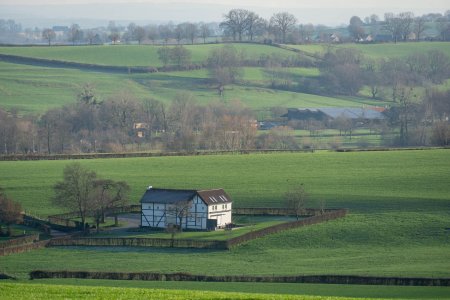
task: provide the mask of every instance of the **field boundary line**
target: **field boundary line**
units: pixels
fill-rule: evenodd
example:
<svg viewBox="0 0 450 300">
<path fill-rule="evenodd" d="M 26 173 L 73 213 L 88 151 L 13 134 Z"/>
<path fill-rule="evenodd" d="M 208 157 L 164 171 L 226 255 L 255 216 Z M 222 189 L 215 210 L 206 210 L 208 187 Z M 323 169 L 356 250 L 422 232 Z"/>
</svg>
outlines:
<svg viewBox="0 0 450 300">
<path fill-rule="evenodd" d="M 106 272 L 84 271 L 73 271 L 63 270 L 57 271 L 35 270 L 29 273 L 30 279 L 61 278 L 98 279 L 117 280 L 132 280 L 155 281 L 174 281 L 207 282 L 255 282 L 278 283 L 305 283 L 328 284 L 376 285 L 413 286 L 440 286 L 445 287 L 450 286 L 450 278 L 407 277 L 360 276 L 358 275 L 301 275 L 279 276 L 256 276 L 234 275 L 217 276 L 213 275 L 195 275 L 188 273 L 164 273 L 142 272 L 131 273 L 123 272 Z"/>
<path fill-rule="evenodd" d="M 208 151 L 178 152 L 136 152 L 114 153 L 97 153 L 75 154 L 53 154 L 49 155 L 43 154 L 26 154 L 0 155 L 0 161 L 25 161 L 48 160 L 70 160 L 93 159 L 130 158 L 135 158 L 182 156 L 197 156 L 220 155 L 236 155 L 259 154 L 286 153 L 313 153 L 316 151 L 343 152 L 379 152 L 400 151 L 437 150 L 442 149 L 449 150 L 450 147 L 418 147 L 396 148 L 388 148 L 382 147 L 380 148 L 354 149 L 348 148 L 342 148 L 334 150 L 324 149 L 285 150 L 273 149 L 238 150 Z"/>
</svg>

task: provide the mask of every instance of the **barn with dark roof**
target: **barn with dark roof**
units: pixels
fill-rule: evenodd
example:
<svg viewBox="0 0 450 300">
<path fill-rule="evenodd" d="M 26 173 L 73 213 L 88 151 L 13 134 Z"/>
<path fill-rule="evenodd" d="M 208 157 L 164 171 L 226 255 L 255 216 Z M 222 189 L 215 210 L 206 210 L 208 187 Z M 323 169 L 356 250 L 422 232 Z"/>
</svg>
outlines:
<svg viewBox="0 0 450 300">
<path fill-rule="evenodd" d="M 183 229 L 198 230 L 212 230 L 225 227 L 232 222 L 232 201 L 228 194 L 222 189 L 202 190 L 189 190 L 167 189 L 148 187 L 141 199 L 141 227 L 167 228 L 173 225 L 178 226 Z"/>
</svg>

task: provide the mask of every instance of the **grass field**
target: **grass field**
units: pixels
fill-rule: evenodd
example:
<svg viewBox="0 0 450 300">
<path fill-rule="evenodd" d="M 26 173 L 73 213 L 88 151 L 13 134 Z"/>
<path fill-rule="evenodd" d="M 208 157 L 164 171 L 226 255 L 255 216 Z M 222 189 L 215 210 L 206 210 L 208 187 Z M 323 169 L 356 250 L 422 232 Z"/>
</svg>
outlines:
<svg viewBox="0 0 450 300">
<path fill-rule="evenodd" d="M 220 98 L 214 86 L 207 80 L 208 75 L 206 70 L 199 70 L 188 72 L 177 72 L 150 74 L 137 74 L 131 75 L 90 72 L 71 69 L 49 68 L 22 65 L 0 62 L 0 106 L 7 109 L 16 108 L 23 113 L 41 113 L 50 108 L 57 107 L 73 102 L 85 83 L 93 85 L 100 99 L 105 100 L 119 93 L 128 93 L 139 99 L 153 98 L 169 104 L 178 93 L 191 93 L 199 103 L 206 104 L 215 101 L 228 101 L 239 100 L 251 109 L 264 111 L 273 106 L 290 107 L 325 107 L 329 106 L 348 107 L 367 105 L 385 105 L 385 102 L 368 100 L 355 97 L 330 97 L 276 90 L 264 87 L 267 83 L 261 68 L 245 68 L 244 77 L 245 84 L 231 85 L 226 87 L 224 98 Z M 294 68 L 290 71 L 297 75 L 313 76 L 317 75 L 317 69 Z"/>
<path fill-rule="evenodd" d="M 0 284 L 0 290 L 5 299 L 18 299 L 12 297 L 40 299 L 57 299 L 58 296 L 67 299 L 75 298 L 80 299 L 109 299 L 113 298 L 130 299 L 134 297 L 150 299 L 249 299 L 255 300 L 260 299 L 347 299 L 406 299 L 448 299 L 448 288 L 430 287 L 403 287 L 381 286 L 352 286 L 311 284 L 225 283 L 175 282 L 158 282 L 87 280 L 37 280 L 39 281 Z M 90 286 L 95 286 L 96 292 Z"/>
<path fill-rule="evenodd" d="M 243 293 L 213 292 L 181 290 L 166 290 L 134 288 L 98 287 L 51 285 L 45 285 L 35 284 L 31 285 L 25 284 L 0 284 L 0 291 L 2 295 L 2 299 L 24 299 L 28 298 L 39 299 L 129 299 L 147 299 L 151 300 L 170 299 L 206 299 L 259 299 L 263 300 L 268 299 L 309 299 L 314 300 L 326 299 L 324 297 L 305 296 L 283 295 L 247 294 Z M 327 299 L 346 299 L 335 297 Z"/>
<path fill-rule="evenodd" d="M 172 188 L 191 188 L 206 189 L 214 187 L 222 187 L 232 196 L 237 206 L 280 206 L 283 193 L 292 184 L 304 183 L 314 200 L 325 199 L 329 207 L 346 207 L 360 211 L 369 211 L 394 208 L 400 209 L 404 200 L 406 207 L 424 206 L 421 202 L 433 200 L 428 206 L 432 209 L 436 205 L 449 200 L 450 188 L 448 181 L 450 177 L 450 156 L 448 150 L 430 150 L 428 151 L 404 151 L 347 153 L 324 152 L 285 154 L 235 155 L 188 157 L 134 158 L 124 159 L 103 159 L 80 161 L 83 165 L 96 171 L 101 176 L 119 180 L 126 180 L 132 188 L 132 200 L 136 203 L 148 185 Z M 51 207 L 52 185 L 62 178 L 62 170 L 69 161 L 20 161 L 18 162 L 0 162 L 0 171 L 1 185 L 9 195 L 22 203 L 25 208 L 39 214 L 55 213 L 61 210 Z M 22 184 L 26 178 L 26 185 Z"/>
<path fill-rule="evenodd" d="M 158 58 L 157 49 L 163 46 L 115 45 L 116 46 L 109 45 L 105 46 L 79 46 L 75 47 L 71 46 L 45 47 L 0 47 L 0 53 L 29 57 L 82 63 L 102 65 L 119 66 L 148 66 L 159 67 L 163 65 Z M 237 50 L 244 54 L 246 58 L 254 60 L 259 59 L 261 55 L 276 55 L 280 57 L 285 57 L 296 56 L 296 53 L 286 50 L 265 45 L 249 44 L 232 44 Z M 207 58 L 212 50 L 223 47 L 223 44 L 208 44 L 206 45 L 189 45 L 183 46 L 191 51 L 192 59 L 192 63 L 203 63 Z"/>
<path fill-rule="evenodd" d="M 189 290 L 225 292 L 237 292 L 250 293 L 296 295 L 348 297 L 403 299 L 444 299 L 449 298 L 449 288 L 441 287 L 421 287 L 399 286 L 379 286 L 357 285 L 301 284 L 245 283 L 216 283 L 194 282 L 164 282 L 101 280 L 63 279 L 43 279 L 32 281 L 21 281 L 21 283 L 35 284 L 70 285 L 117 287 L 149 288 L 154 289 L 177 290 Z"/>
<path fill-rule="evenodd" d="M 423 53 L 430 50 L 439 50 L 449 54 L 450 52 L 450 43 L 446 42 L 411 42 L 407 43 L 401 43 L 393 44 L 395 43 L 372 44 L 353 44 L 331 45 L 332 48 L 351 48 L 360 50 L 365 55 L 372 58 L 385 58 L 404 57 L 417 52 Z M 312 54 L 325 52 L 330 45 L 287 45 L 290 47 L 299 49 Z"/>
<path fill-rule="evenodd" d="M 223 156 L 147 158 L 88 160 L 80 163 L 95 170 L 102 176 L 128 181 L 132 189 L 132 200 L 136 203 L 147 185 L 171 188 L 224 188 L 234 200 L 236 206 L 283 206 L 283 193 L 290 185 L 304 183 L 312 198 L 308 206 L 316 206 L 319 199 L 324 199 L 327 207 L 348 207 L 352 212 L 346 218 L 265 237 L 226 251 L 167 249 L 81 247 L 49 248 L 0 258 L 0 271 L 23 278 L 33 269 L 60 269 L 118 271 L 151 271 L 205 273 L 214 275 L 233 274 L 275 275 L 296 274 L 355 274 L 364 275 L 449 277 L 450 257 L 448 237 L 450 194 L 450 158 L 448 150 L 428 150 L 424 151 L 406 151 L 347 153 L 323 152 L 296 154 L 227 155 Z M 0 178 L 7 194 L 22 202 L 25 208 L 40 214 L 51 214 L 62 210 L 50 206 L 51 186 L 60 178 L 67 161 L 39 161 L 35 162 L 0 162 Z"/>
</svg>

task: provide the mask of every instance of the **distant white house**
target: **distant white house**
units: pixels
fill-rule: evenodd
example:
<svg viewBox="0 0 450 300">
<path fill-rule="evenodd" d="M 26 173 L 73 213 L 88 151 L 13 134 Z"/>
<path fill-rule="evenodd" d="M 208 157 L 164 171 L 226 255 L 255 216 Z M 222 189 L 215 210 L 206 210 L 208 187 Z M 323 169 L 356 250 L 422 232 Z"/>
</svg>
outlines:
<svg viewBox="0 0 450 300">
<path fill-rule="evenodd" d="M 141 227 L 167 228 L 174 225 L 179 226 L 183 229 L 198 230 L 214 230 L 218 228 L 222 228 L 232 223 L 232 200 L 223 189 L 203 190 L 186 190 L 164 189 L 149 187 L 141 198 Z"/>
</svg>

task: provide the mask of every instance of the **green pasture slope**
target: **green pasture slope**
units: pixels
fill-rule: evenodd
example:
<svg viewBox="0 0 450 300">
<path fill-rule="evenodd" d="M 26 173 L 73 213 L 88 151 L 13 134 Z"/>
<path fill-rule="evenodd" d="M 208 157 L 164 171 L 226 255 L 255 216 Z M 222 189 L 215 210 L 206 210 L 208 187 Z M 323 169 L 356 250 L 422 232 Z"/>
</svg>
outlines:
<svg viewBox="0 0 450 300">
<path fill-rule="evenodd" d="M 7 109 L 17 108 L 21 113 L 42 113 L 51 108 L 59 107 L 74 102 L 83 85 L 87 83 L 93 85 L 100 99 L 104 100 L 122 93 L 129 94 L 141 100 L 152 98 L 169 104 L 178 93 L 191 93 L 199 103 L 206 104 L 215 101 L 228 101 L 239 100 L 246 106 L 257 111 L 264 110 L 274 106 L 287 107 L 324 107 L 328 106 L 351 107 L 366 105 L 384 105 L 384 102 L 368 100 L 352 97 L 341 97 L 337 98 L 276 90 L 265 87 L 268 83 L 262 68 L 244 68 L 244 74 L 243 83 L 226 87 L 224 98 L 220 98 L 215 87 L 208 79 L 208 72 L 204 70 L 149 74 L 119 74 L 91 72 L 72 69 L 48 68 L 0 62 L 0 107 Z M 316 76 L 318 71 L 314 69 L 295 68 L 290 71 L 296 76 Z"/>
<path fill-rule="evenodd" d="M 161 67 L 162 63 L 158 58 L 157 50 L 162 46 L 138 45 L 104 45 L 100 46 L 59 46 L 19 47 L 0 47 L 0 54 L 8 54 L 36 58 L 91 64 L 114 66 L 125 66 L 129 67 L 144 66 Z M 266 45 L 250 44 L 231 44 L 239 51 L 243 53 L 246 58 L 254 60 L 258 59 L 263 55 L 276 55 L 280 57 L 288 57 L 297 55 L 296 53 L 286 50 Z M 191 53 L 193 63 L 203 63 L 213 49 L 223 48 L 223 44 L 199 44 L 195 45 L 184 45 Z"/>
<path fill-rule="evenodd" d="M 351 48 L 359 50 L 365 55 L 372 58 L 384 58 L 405 57 L 417 52 L 423 53 L 430 50 L 439 50 L 450 55 L 450 43 L 446 42 L 409 42 L 407 43 L 399 43 L 395 44 L 393 43 L 371 44 L 359 44 L 315 45 L 286 45 L 289 47 L 298 49 L 312 54 L 317 53 L 322 53 L 326 51 L 328 47 L 337 48 Z"/>
<path fill-rule="evenodd" d="M 148 185 L 171 188 L 195 188 L 202 189 L 222 187 L 232 196 L 236 206 L 282 206 L 284 193 L 289 186 L 304 183 L 312 199 L 307 206 L 317 206 L 320 200 L 325 200 L 327 207 L 348 207 L 351 212 L 346 218 L 288 231 L 252 241 L 228 251 L 188 250 L 182 249 L 112 248 L 72 247 L 50 248 L 0 258 L 0 272 L 26 279 L 29 271 L 37 269 L 57 269 L 129 272 L 148 271 L 177 272 L 189 272 L 193 274 L 230 275 L 242 274 L 263 275 L 314 274 L 349 274 L 360 275 L 450 277 L 450 258 L 448 232 L 450 216 L 450 160 L 449 149 L 413 151 L 338 153 L 331 152 L 239 155 L 84 160 L 82 164 L 97 171 L 100 176 L 127 181 L 132 188 L 132 199 L 136 204 Z M 44 215 L 63 211 L 51 205 L 52 185 L 61 178 L 63 168 L 70 161 L 36 161 L 32 162 L 0 162 L 0 177 L 2 185 L 8 195 L 21 202 L 26 210 Z"/>
</svg>

